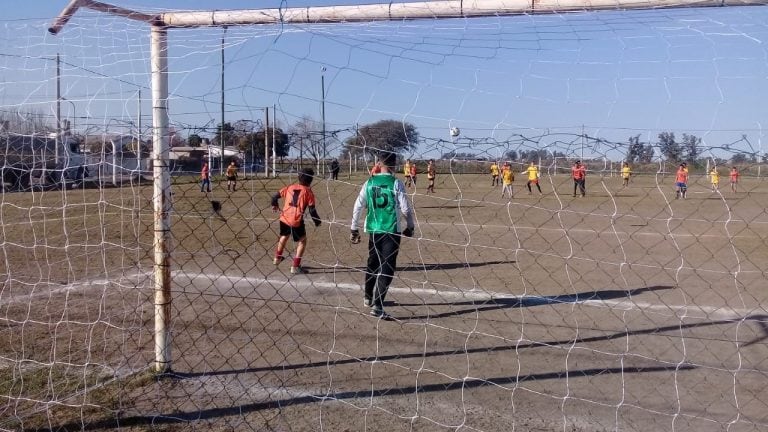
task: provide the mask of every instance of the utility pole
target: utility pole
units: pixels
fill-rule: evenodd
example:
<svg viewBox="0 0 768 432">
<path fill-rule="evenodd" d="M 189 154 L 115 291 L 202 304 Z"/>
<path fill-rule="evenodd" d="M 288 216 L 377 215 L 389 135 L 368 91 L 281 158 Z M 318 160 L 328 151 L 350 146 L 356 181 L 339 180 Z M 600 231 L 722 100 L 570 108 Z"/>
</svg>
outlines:
<svg viewBox="0 0 768 432">
<path fill-rule="evenodd" d="M 323 154 L 322 167 L 319 169 L 324 179 L 325 175 L 326 149 L 326 129 L 325 106 L 325 93 L 324 74 L 326 70 L 326 66 L 321 66 L 321 106 L 322 128 L 322 138 Z"/>
<path fill-rule="evenodd" d="M 220 148 L 221 152 L 220 159 L 220 174 L 223 174 L 224 168 L 224 155 L 225 141 L 224 137 L 225 117 L 225 54 L 224 50 L 225 38 L 227 27 L 223 27 L 223 32 L 221 40 L 221 50 L 220 48 L 221 62 L 220 78 L 221 84 L 221 117 L 220 140 Z"/>
<path fill-rule="evenodd" d="M 264 172 L 265 178 L 269 178 L 269 163 L 268 165 L 269 157 L 269 153 L 268 149 L 269 149 L 267 137 L 268 137 L 269 121 L 269 107 L 265 107 L 265 116 L 264 139 Z"/>
<path fill-rule="evenodd" d="M 58 168 L 59 158 L 59 150 L 61 135 L 61 88 L 60 84 L 61 80 L 60 61 L 60 56 L 58 52 L 56 55 L 56 125 L 55 148 L 55 167 Z"/>
</svg>

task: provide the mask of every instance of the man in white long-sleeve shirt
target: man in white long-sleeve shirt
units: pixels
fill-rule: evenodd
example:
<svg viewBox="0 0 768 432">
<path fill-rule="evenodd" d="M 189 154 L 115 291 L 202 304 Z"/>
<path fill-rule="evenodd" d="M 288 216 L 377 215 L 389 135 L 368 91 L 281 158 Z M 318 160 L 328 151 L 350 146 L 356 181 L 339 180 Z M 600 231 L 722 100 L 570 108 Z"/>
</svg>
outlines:
<svg viewBox="0 0 768 432">
<path fill-rule="evenodd" d="M 408 199 L 404 183 L 396 178 L 392 170 L 396 163 L 397 155 L 391 152 L 384 152 L 379 155 L 380 172 L 374 175 L 363 185 L 354 205 L 351 226 L 351 243 L 360 243 L 358 221 L 363 208 L 367 209 L 365 221 L 365 230 L 369 235 L 368 256 L 364 286 L 364 305 L 371 307 L 371 315 L 385 319 L 389 316 L 383 311 L 384 300 L 394 275 L 401 237 L 400 216 L 405 216 L 406 226 L 402 232 L 402 236 L 412 237 L 414 228 L 414 215 L 413 208 Z"/>
</svg>

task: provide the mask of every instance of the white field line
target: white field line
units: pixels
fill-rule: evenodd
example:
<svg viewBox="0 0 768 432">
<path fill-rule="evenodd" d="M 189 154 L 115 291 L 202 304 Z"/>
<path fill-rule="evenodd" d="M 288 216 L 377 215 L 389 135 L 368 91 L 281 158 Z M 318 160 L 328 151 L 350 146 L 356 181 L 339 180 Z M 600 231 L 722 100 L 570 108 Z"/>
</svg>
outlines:
<svg viewBox="0 0 768 432">
<path fill-rule="evenodd" d="M 628 298 L 617 300 L 604 299 L 596 300 L 560 300 L 552 297 L 532 295 L 518 295 L 482 290 L 444 290 L 391 286 L 389 292 L 394 293 L 415 295 L 419 297 L 476 301 L 509 300 L 519 300 L 530 305 L 576 304 L 627 311 L 649 311 L 671 316 L 682 316 L 705 319 L 738 319 L 751 314 L 759 313 L 764 314 L 768 313 L 768 308 L 752 309 L 690 304 L 686 305 L 658 304 Z M 361 284 L 332 282 L 324 278 L 319 279 L 301 276 L 283 279 L 221 274 L 193 273 L 178 270 L 171 273 L 176 282 L 180 279 L 208 281 L 203 286 L 208 287 L 225 281 L 229 286 L 245 286 L 253 288 L 261 284 L 267 284 L 278 287 L 286 284 L 306 290 L 314 288 L 335 289 L 351 292 L 362 293 Z M 145 276 L 148 286 L 151 282 L 152 272 L 138 272 L 133 275 L 125 275 L 114 281 L 102 279 L 57 286 L 51 289 L 42 289 L 30 294 L 0 298 L 0 305 L 28 302 L 35 298 L 49 296 L 57 293 L 90 289 L 96 286 L 104 288 L 113 283 L 118 284 L 126 280 L 136 281 L 137 277 Z M 568 292 L 561 295 L 568 296 Z"/>
<path fill-rule="evenodd" d="M 567 301 L 545 296 L 527 295 L 517 295 L 481 290 L 462 290 L 456 291 L 421 288 L 393 287 L 389 287 L 389 292 L 416 295 L 420 297 L 433 297 L 477 301 L 487 301 L 503 299 L 515 299 L 532 305 L 561 304 L 572 304 L 576 303 L 596 307 L 615 309 L 627 311 L 651 311 L 660 313 L 664 312 L 671 315 L 710 319 L 739 319 L 747 315 L 758 313 L 768 313 L 766 309 L 741 309 L 719 306 L 695 305 L 679 305 L 657 304 L 641 301 L 627 299 L 617 300 L 589 300 Z M 331 282 L 324 280 L 311 279 L 311 275 L 307 278 L 297 277 L 286 279 L 265 278 L 244 276 L 234 276 L 218 274 L 173 272 L 173 278 L 186 277 L 191 281 L 197 279 L 207 280 L 211 285 L 224 279 L 233 286 L 245 284 L 250 287 L 265 284 L 280 286 L 288 283 L 292 286 L 304 289 L 318 288 L 333 289 L 362 293 L 362 286 L 358 284 Z M 563 296 L 569 295 L 565 292 Z"/>
<path fill-rule="evenodd" d="M 674 237 L 715 238 L 755 238 L 755 235 L 736 235 L 728 236 L 724 234 L 705 234 L 673 233 L 669 234 L 657 232 L 634 232 L 606 230 L 600 230 L 574 227 L 565 229 L 533 226 L 515 225 L 515 229 L 526 231 L 561 232 L 594 233 L 599 235 L 622 236 L 628 238 L 635 236 Z M 459 223 L 439 222 L 427 222 L 425 226 L 440 226 L 499 229 L 507 230 L 511 226 L 498 224 Z M 7 227 L 16 226 L 25 226 L 43 222 L 47 223 L 77 220 L 82 220 L 82 216 L 72 216 L 60 218 L 46 218 L 42 220 L 29 220 L 3 224 Z M 708 223 L 712 226 L 737 223 L 754 224 L 768 224 L 768 222 L 756 221 L 748 222 L 737 219 L 729 221 L 710 221 L 690 219 L 686 221 Z M 272 219 L 261 217 L 248 218 L 243 216 L 242 220 L 251 222 L 264 222 L 267 226 L 276 222 Z M 325 222 L 332 224 L 338 224 L 344 226 L 349 226 L 350 222 L 344 219 L 333 219 Z M 203 216 L 195 214 L 180 215 L 174 214 L 177 218 L 194 218 L 207 219 Z M 119 215 L 123 213 L 100 213 L 99 216 L 109 216 Z M 666 222 L 666 220 L 651 218 L 648 222 Z M 148 215 L 152 213 L 142 213 Z M 638 224 L 638 228 L 643 227 Z M 601 216 L 607 218 L 610 216 Z"/>
</svg>

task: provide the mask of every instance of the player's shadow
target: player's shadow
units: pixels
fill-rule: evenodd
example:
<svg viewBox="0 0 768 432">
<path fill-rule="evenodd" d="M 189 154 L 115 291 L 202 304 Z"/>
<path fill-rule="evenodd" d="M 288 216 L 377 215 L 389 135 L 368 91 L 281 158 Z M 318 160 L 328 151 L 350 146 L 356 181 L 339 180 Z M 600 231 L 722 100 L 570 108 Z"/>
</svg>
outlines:
<svg viewBox="0 0 768 432">
<path fill-rule="evenodd" d="M 110 430 L 120 428 L 127 428 L 152 425 L 153 429 L 162 425 L 182 424 L 191 427 L 190 422 L 197 422 L 233 416 L 240 416 L 270 410 L 283 410 L 290 406 L 298 406 L 318 403 L 329 400 L 339 401 L 360 399 L 367 400 L 378 397 L 404 396 L 452 391 L 464 391 L 475 388 L 499 386 L 511 386 L 526 382 L 540 382 L 544 380 L 560 380 L 568 377 L 605 376 L 612 374 L 620 375 L 667 372 L 674 373 L 697 369 L 695 365 L 683 364 L 640 367 L 625 366 L 623 367 L 578 369 L 531 374 L 469 379 L 462 379 L 445 382 L 407 386 L 341 391 L 329 393 L 303 394 L 276 400 L 268 400 L 229 406 L 183 411 L 175 411 L 165 414 L 122 416 L 95 421 L 85 422 L 80 421 L 54 427 L 50 429 L 25 429 L 26 432 L 46 430 Z"/>
<path fill-rule="evenodd" d="M 455 307 L 472 306 L 467 308 L 421 315 L 397 316 L 397 320 L 417 320 L 441 318 L 513 308 L 540 306 L 590 301 L 609 300 L 619 298 L 630 298 L 648 292 L 672 289 L 674 286 L 660 285 L 656 285 L 626 290 L 614 290 L 594 291 L 572 294 L 549 296 L 504 297 L 480 300 L 453 302 L 409 303 L 387 303 L 388 306 L 415 307 Z"/>
<path fill-rule="evenodd" d="M 594 368 L 547 372 L 532 374 L 470 379 L 421 385 L 355 390 L 330 393 L 304 394 L 277 400 L 255 402 L 232 406 L 185 411 L 175 411 L 165 414 L 123 416 L 84 423 L 79 421 L 55 426 L 49 429 L 29 428 L 24 431 L 59 430 L 105 430 L 125 427 L 170 424 L 179 424 L 276 409 L 283 409 L 288 406 L 310 404 L 326 401 L 330 398 L 334 400 L 368 399 L 372 397 L 400 395 L 405 396 L 420 393 L 455 391 L 488 386 L 511 385 L 528 381 L 553 380 L 576 376 L 604 376 L 610 374 L 634 374 L 668 372 L 673 373 L 697 369 L 694 365 L 685 363 L 671 365 L 649 366 L 627 366 L 612 368 Z M 761 328 L 764 336 L 739 345 L 746 346 L 765 340 L 768 336 L 768 315 L 751 315 L 713 321 L 690 322 L 663 326 L 621 331 L 593 336 L 500 345 L 469 348 L 465 346 L 452 350 L 424 351 L 358 358 L 326 359 L 317 362 L 275 365 L 231 370 L 165 374 L 157 377 L 159 387 L 168 380 L 170 389 L 179 380 L 231 375 L 268 373 L 311 368 L 324 368 L 354 364 L 412 359 L 419 359 L 459 355 L 464 357 L 475 354 L 485 354 L 501 352 L 516 352 L 543 347 L 570 346 L 621 339 L 635 336 L 664 334 L 671 331 L 677 334 L 684 330 L 755 321 Z M 645 291 L 670 288 L 661 286 L 641 288 L 629 291 Z M 621 291 L 601 291 L 603 296 L 611 298 Z"/>
<path fill-rule="evenodd" d="M 414 263 L 396 266 L 396 272 L 429 271 L 442 270 L 467 269 L 484 266 L 507 264 L 514 264 L 516 260 L 500 260 L 496 261 L 474 262 L 469 263 L 465 262 L 447 263 Z M 304 268 L 312 273 L 328 273 L 351 272 L 366 272 L 366 267 L 362 266 L 354 267 L 324 267 L 304 266 Z"/>
<path fill-rule="evenodd" d="M 417 208 L 422 209 L 467 209 L 480 208 L 484 208 L 487 206 L 483 205 L 438 205 L 436 206 L 420 206 Z"/>
</svg>

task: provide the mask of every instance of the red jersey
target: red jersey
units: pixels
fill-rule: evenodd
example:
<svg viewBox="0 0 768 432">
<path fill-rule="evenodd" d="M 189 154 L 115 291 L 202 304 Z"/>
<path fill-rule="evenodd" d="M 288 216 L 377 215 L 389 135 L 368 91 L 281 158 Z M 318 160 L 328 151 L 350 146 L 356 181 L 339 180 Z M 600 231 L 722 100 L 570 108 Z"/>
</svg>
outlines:
<svg viewBox="0 0 768 432">
<path fill-rule="evenodd" d="M 734 183 L 738 182 L 739 175 L 740 175 L 738 171 L 736 170 L 732 170 L 730 173 L 730 180 L 733 184 Z"/>
<path fill-rule="evenodd" d="M 413 177 L 417 175 L 417 168 L 415 163 L 412 163 L 410 167 L 410 173 L 411 177 Z"/>
<path fill-rule="evenodd" d="M 293 184 L 283 188 L 279 192 L 280 197 L 284 199 L 284 205 L 280 217 L 280 221 L 292 227 L 299 227 L 303 222 L 303 217 L 307 208 L 316 206 L 315 197 L 311 188 L 300 184 Z"/>
<path fill-rule="evenodd" d="M 586 174 L 586 170 L 585 166 L 581 165 L 579 166 L 573 166 L 572 169 L 572 176 L 574 180 L 579 180 L 584 179 Z"/>
<path fill-rule="evenodd" d="M 676 182 L 681 183 L 687 183 L 688 179 L 688 172 L 685 168 L 681 168 L 677 170 L 676 175 Z"/>
<path fill-rule="evenodd" d="M 201 174 L 201 178 L 204 179 L 208 179 L 209 177 L 209 166 L 206 164 L 205 164 L 202 169 Z"/>
</svg>

